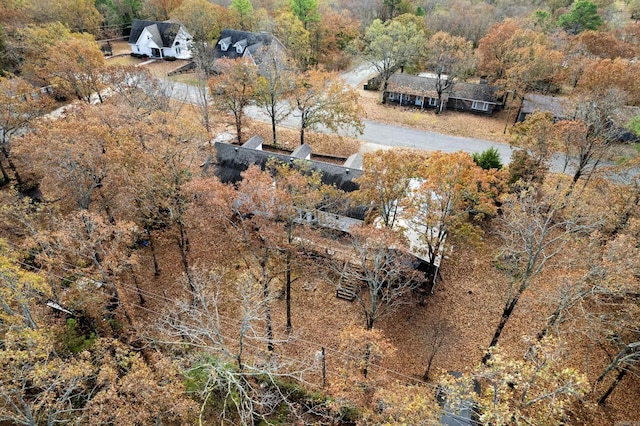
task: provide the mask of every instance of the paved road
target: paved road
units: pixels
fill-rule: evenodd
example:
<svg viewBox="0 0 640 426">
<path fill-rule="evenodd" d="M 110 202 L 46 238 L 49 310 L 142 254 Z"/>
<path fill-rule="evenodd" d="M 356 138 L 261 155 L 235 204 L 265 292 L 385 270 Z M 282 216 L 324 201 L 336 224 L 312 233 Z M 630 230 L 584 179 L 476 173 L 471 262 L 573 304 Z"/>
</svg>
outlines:
<svg viewBox="0 0 640 426">
<path fill-rule="evenodd" d="M 503 163 L 508 163 L 511 157 L 511 148 L 507 144 L 473 138 L 458 137 L 401 126 L 392 125 L 366 120 L 363 134 L 358 136 L 351 132 L 342 132 L 346 135 L 354 136 L 363 141 L 362 152 L 399 147 L 409 147 L 424 150 L 450 152 L 464 151 L 471 153 L 478 153 L 486 150 L 491 147 L 496 148 L 500 154 Z M 340 76 L 352 87 L 358 87 L 364 80 L 375 72 L 372 66 L 367 64 L 363 64 Z M 192 103 L 197 103 L 196 88 L 183 83 L 173 82 L 173 97 L 177 99 Z M 248 116 L 255 119 L 268 122 L 269 118 L 262 110 L 254 106 L 250 106 L 245 111 Z M 299 127 L 299 117 L 294 113 L 281 123 L 282 126 L 294 128 Z M 552 169 L 560 170 L 561 162 L 559 157 L 554 159 Z"/>
<path fill-rule="evenodd" d="M 504 162 L 509 160 L 511 156 L 511 149 L 509 145 L 480 139 L 459 137 L 405 127 L 384 124 L 366 120 L 363 134 L 360 138 L 368 144 L 376 145 L 382 147 L 408 147 L 425 150 L 449 152 L 456 152 L 460 150 L 471 153 L 476 153 L 481 152 L 491 147 L 496 148 L 500 154 Z"/>
</svg>

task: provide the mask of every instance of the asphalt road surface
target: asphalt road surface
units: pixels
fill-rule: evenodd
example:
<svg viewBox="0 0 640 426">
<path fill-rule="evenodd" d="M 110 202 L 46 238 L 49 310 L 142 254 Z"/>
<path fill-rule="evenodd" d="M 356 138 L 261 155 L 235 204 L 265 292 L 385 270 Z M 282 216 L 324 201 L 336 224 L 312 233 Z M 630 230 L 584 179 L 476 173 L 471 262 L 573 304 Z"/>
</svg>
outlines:
<svg viewBox="0 0 640 426">
<path fill-rule="evenodd" d="M 363 135 L 358 135 L 349 131 L 341 132 L 342 134 L 356 137 L 363 142 L 361 152 L 365 152 L 396 147 L 406 147 L 430 151 L 456 152 L 463 151 L 470 153 L 479 153 L 493 147 L 500 153 L 502 162 L 506 164 L 510 161 L 512 150 L 508 144 L 473 138 L 460 137 L 420 130 L 408 127 L 392 125 L 366 120 L 365 119 Z M 352 70 L 341 75 L 345 82 L 353 87 L 360 85 L 366 78 L 375 73 L 375 69 L 369 64 L 362 64 Z M 191 103 L 197 103 L 197 95 L 196 88 L 183 83 L 172 82 L 173 89 L 172 96 L 176 99 Z M 262 121 L 269 122 L 269 118 L 259 107 L 251 106 L 244 111 L 248 117 Z M 299 118 L 295 112 L 279 125 L 296 129 L 299 125 Z M 556 155 L 552 160 L 551 170 L 562 171 L 562 163 L 560 155 Z M 319 131 L 324 131 L 320 127 Z"/>
</svg>

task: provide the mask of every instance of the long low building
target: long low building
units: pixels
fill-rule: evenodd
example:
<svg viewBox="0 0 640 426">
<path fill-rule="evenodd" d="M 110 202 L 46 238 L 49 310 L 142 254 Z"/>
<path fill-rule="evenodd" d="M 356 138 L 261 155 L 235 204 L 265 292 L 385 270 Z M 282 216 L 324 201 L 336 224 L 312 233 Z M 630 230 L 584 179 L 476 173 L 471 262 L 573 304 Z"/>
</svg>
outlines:
<svg viewBox="0 0 640 426">
<path fill-rule="evenodd" d="M 385 102 L 406 106 L 416 107 L 421 109 L 430 108 L 434 109 L 438 107 L 438 95 L 436 89 L 437 78 L 396 73 L 388 81 L 387 88 L 383 94 Z M 476 83 L 456 82 L 451 89 L 442 94 L 442 109 L 456 110 L 489 115 L 503 107 L 503 101 L 496 97 L 496 88 L 486 83 Z"/>
<path fill-rule="evenodd" d="M 358 185 L 353 180 L 362 175 L 362 155 L 354 154 L 345 159 L 334 157 L 332 162 L 315 159 L 310 146 L 306 144 L 300 145 L 292 152 L 268 150 L 263 149 L 264 141 L 260 136 L 253 136 L 241 146 L 222 142 L 215 142 L 217 166 L 216 174 L 224 182 L 235 182 L 241 180 L 241 173 L 254 164 L 264 168 L 268 161 L 272 159 L 288 163 L 294 163 L 298 160 L 303 160 L 312 169 L 321 172 L 323 183 L 333 185 L 339 189 L 348 192 L 358 189 Z M 328 156 L 319 156 L 326 160 L 332 158 Z"/>
</svg>

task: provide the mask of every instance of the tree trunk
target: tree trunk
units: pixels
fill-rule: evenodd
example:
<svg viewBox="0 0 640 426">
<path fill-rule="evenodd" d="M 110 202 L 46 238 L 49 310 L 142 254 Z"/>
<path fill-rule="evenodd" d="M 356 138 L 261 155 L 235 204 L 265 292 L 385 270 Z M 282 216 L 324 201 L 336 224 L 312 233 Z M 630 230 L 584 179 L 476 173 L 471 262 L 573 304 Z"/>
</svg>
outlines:
<svg viewBox="0 0 640 426">
<path fill-rule="evenodd" d="M 236 113 L 235 116 L 235 121 L 237 134 L 237 138 L 238 144 L 242 144 L 242 140 L 241 117 L 241 113 Z"/>
<path fill-rule="evenodd" d="M 23 182 L 18 172 L 17 168 L 11 159 L 8 150 L 6 146 L 2 146 L 2 153 L 6 160 L 9 167 L 13 174 L 19 189 L 21 190 L 22 186 L 23 186 Z M 5 181 L 8 182 L 9 178 L 6 174 L 6 170 L 2 169 L 3 178 L 5 178 Z"/>
<path fill-rule="evenodd" d="M 496 346 L 498 342 L 502 332 L 512 313 L 518 302 L 521 292 L 518 292 L 512 300 L 505 305 L 500 321 L 495 331 L 490 344 L 487 351 L 483 357 L 482 362 L 486 365 L 488 361 L 491 357 L 490 350 L 492 347 Z"/>
<path fill-rule="evenodd" d="M 286 296 L 286 329 L 288 333 L 292 330 L 291 315 L 291 255 L 290 251 L 287 251 L 286 258 L 286 269 L 285 276 L 286 286 L 285 290 Z"/>
<path fill-rule="evenodd" d="M 300 144 L 302 145 L 304 144 L 305 128 L 302 124 L 301 126 L 300 137 Z"/>
<path fill-rule="evenodd" d="M 139 298 L 139 302 L 140 306 L 144 306 L 146 301 L 145 300 L 143 296 L 140 288 L 139 283 L 135 274 L 133 274 L 133 277 L 137 292 Z"/>
<path fill-rule="evenodd" d="M 161 272 L 157 259 L 154 242 L 151 231 L 148 227 L 145 227 L 145 233 L 146 233 L 148 237 L 149 245 L 151 251 L 154 269 L 154 276 L 157 277 L 159 276 Z"/>
<path fill-rule="evenodd" d="M 236 360 L 238 365 L 238 370 L 242 376 L 244 372 L 244 368 L 242 360 L 243 347 L 244 329 L 244 318 L 243 320 L 243 326 L 240 333 L 239 340 L 239 345 L 238 352 L 236 356 Z"/>
<path fill-rule="evenodd" d="M 369 343 L 366 348 L 364 359 L 363 375 L 365 379 L 367 378 L 369 366 L 369 362 L 371 357 L 371 344 Z"/>
<path fill-rule="evenodd" d="M 267 348 L 270 353 L 274 351 L 272 323 L 270 311 L 270 307 L 267 299 L 269 295 L 268 284 L 266 281 L 263 286 L 263 294 L 265 306 L 266 329 L 267 333 Z"/>
<path fill-rule="evenodd" d="M 431 366 L 432 368 L 432 363 L 436 353 L 436 351 L 433 351 L 431 355 L 428 357 L 428 361 L 426 370 L 423 376 L 423 380 L 425 381 L 429 381 L 429 377 Z"/>
<path fill-rule="evenodd" d="M 186 278 L 189 286 L 192 292 L 193 298 L 192 302 L 195 306 L 195 289 L 190 272 L 187 254 L 188 248 L 188 240 L 186 235 L 186 231 L 184 225 L 181 220 L 178 223 L 178 225 L 180 234 L 178 240 L 178 246 L 180 250 L 181 258 Z"/>
<path fill-rule="evenodd" d="M 8 184 L 10 182 L 10 178 L 1 160 L 0 161 L 0 172 L 2 175 L 3 180 L 2 185 Z"/>
<path fill-rule="evenodd" d="M 271 122 L 272 127 L 273 143 L 275 145 L 277 145 L 277 137 L 276 126 L 275 111 L 272 111 Z"/>
<path fill-rule="evenodd" d="M 538 333 L 537 338 L 537 342 L 540 342 L 547 335 L 549 331 L 555 324 L 559 318 L 561 313 L 564 306 L 563 304 L 562 304 L 558 306 L 549 319 L 546 326 Z"/>
<path fill-rule="evenodd" d="M 265 312 L 266 327 L 267 341 L 267 348 L 270 353 L 274 351 L 272 322 L 270 310 L 269 300 L 269 280 L 267 279 L 266 264 L 266 256 L 261 263 L 262 272 L 263 294 L 263 301 Z"/>
</svg>

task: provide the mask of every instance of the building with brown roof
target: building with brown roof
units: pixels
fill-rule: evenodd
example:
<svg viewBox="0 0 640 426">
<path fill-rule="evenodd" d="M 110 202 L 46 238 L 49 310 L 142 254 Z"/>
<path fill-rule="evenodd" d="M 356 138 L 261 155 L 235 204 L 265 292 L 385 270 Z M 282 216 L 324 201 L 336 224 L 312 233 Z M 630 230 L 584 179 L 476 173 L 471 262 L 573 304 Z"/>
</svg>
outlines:
<svg viewBox="0 0 640 426">
<path fill-rule="evenodd" d="M 437 78 L 397 73 L 390 77 L 386 90 L 383 95 L 385 102 L 393 103 L 405 106 L 413 106 L 421 109 L 438 107 L 438 95 L 436 89 Z M 462 82 L 456 82 L 450 90 L 442 94 L 443 109 L 457 110 L 490 115 L 495 111 L 501 109 L 503 105 L 502 100 L 496 97 L 496 88 L 485 83 L 478 84 Z"/>
</svg>

